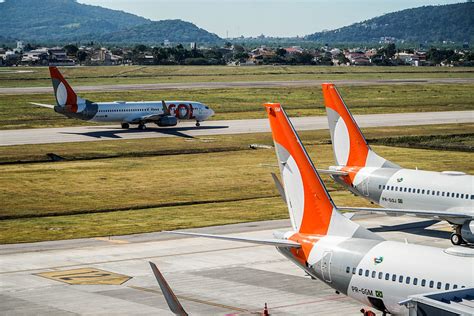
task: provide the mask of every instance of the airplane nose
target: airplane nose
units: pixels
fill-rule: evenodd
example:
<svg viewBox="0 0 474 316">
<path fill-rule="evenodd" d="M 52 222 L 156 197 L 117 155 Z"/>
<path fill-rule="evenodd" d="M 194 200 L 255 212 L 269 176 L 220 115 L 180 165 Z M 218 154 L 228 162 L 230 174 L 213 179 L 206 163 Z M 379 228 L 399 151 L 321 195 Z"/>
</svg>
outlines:
<svg viewBox="0 0 474 316">
<path fill-rule="evenodd" d="M 214 110 L 210 109 L 209 110 L 209 117 L 213 116 L 215 114 Z"/>
</svg>

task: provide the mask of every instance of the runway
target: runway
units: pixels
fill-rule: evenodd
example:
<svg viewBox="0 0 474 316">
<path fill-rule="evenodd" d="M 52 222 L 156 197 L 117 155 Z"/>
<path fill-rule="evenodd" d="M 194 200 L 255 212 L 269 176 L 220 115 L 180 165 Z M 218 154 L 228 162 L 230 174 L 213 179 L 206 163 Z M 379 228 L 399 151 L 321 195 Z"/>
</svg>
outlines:
<svg viewBox="0 0 474 316">
<path fill-rule="evenodd" d="M 322 83 L 331 82 L 339 86 L 348 85 L 354 86 L 375 85 L 412 84 L 474 84 L 474 78 L 430 78 L 426 79 L 374 79 L 334 80 L 309 80 L 287 81 L 251 81 L 229 82 L 206 82 L 184 83 L 165 83 L 143 84 L 118 84 L 112 85 L 74 86 L 75 92 L 100 92 L 123 91 L 150 90 L 161 90 L 178 89 L 182 90 L 193 89 L 212 89 L 235 88 L 267 88 L 316 86 L 319 87 Z M 26 87 L 0 88 L 0 94 L 27 94 L 54 93 L 51 86 L 45 87 Z M 74 85 L 73 78 L 70 83 Z"/>
<path fill-rule="evenodd" d="M 147 262 L 156 263 L 190 315 L 245 315 L 262 311 L 264 303 L 268 303 L 271 315 L 358 315 L 362 305 L 336 292 L 318 280 L 312 280 L 299 269 L 276 251 L 273 247 L 208 239 L 184 237 L 160 233 L 150 233 L 137 235 L 96 238 L 0 246 L 0 308 L 2 315 L 25 314 L 72 315 L 76 314 L 145 315 L 171 315 Z M 356 215 L 356 221 L 389 239 L 449 248 L 449 225 L 410 217 L 384 217 L 377 215 Z M 290 225 L 288 220 L 280 220 L 201 228 L 192 231 L 266 238 L 270 238 L 273 230 L 285 230 Z M 114 273 L 122 275 L 121 284 L 98 284 Z M 60 276 L 69 275 L 61 280 L 48 279 L 41 274 L 47 272 Z M 87 268 L 97 275 L 84 279 Z"/>
<path fill-rule="evenodd" d="M 133 128 L 126 130 L 114 125 L 77 127 L 49 128 L 14 130 L 6 130 L 0 131 L 0 146 L 10 146 L 15 145 L 76 142 L 128 139 L 155 138 L 160 137 L 194 137 L 231 134 L 256 133 L 270 132 L 267 119 L 252 119 L 250 120 L 237 120 L 209 121 L 203 122 L 201 127 L 196 128 L 192 122 L 184 122 L 173 128 L 161 128 L 148 124 L 148 129 L 144 131 Z M 361 127 L 380 127 L 461 123 L 474 123 L 474 111 L 448 111 L 446 112 L 433 112 L 356 115 L 355 119 Z M 327 129 L 327 118 L 323 115 L 313 117 L 297 117 L 291 119 L 297 131 Z"/>
</svg>

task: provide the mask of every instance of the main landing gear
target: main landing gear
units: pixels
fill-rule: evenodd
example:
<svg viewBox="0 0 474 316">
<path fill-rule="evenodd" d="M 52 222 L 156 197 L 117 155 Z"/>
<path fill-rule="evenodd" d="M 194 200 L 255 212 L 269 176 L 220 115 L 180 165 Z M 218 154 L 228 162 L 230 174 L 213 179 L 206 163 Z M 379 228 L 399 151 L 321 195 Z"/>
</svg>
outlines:
<svg viewBox="0 0 474 316">
<path fill-rule="evenodd" d="M 195 126 L 198 127 L 200 127 L 200 122 L 198 121 L 197 120 Z"/>
<path fill-rule="evenodd" d="M 129 123 L 122 123 L 121 126 L 123 129 L 128 129 L 130 127 Z"/>
<path fill-rule="evenodd" d="M 141 130 L 146 130 L 146 125 L 144 123 L 140 123 L 138 126 L 138 129 Z"/>
</svg>

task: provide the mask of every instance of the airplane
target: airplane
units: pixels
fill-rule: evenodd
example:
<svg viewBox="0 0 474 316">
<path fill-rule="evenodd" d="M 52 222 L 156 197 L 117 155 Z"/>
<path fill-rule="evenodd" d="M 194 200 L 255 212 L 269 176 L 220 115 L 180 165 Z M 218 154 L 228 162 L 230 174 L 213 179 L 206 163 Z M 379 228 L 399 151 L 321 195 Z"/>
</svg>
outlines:
<svg viewBox="0 0 474 316">
<path fill-rule="evenodd" d="M 269 103 L 264 105 L 268 114 L 287 205 L 293 230 L 285 232 L 274 232 L 274 238 L 266 239 L 204 234 L 188 232 L 166 232 L 177 234 L 275 246 L 279 252 L 312 277 L 320 280 L 337 291 L 384 313 L 407 315 L 408 311 L 407 307 L 399 304 L 411 295 L 474 286 L 474 250 L 466 247 L 453 247 L 445 250 L 439 248 L 386 240 L 358 224 L 338 211 L 320 177 L 282 106 L 277 103 Z"/>
<path fill-rule="evenodd" d="M 123 101 L 107 102 L 94 102 L 83 99 L 77 95 L 56 67 L 49 67 L 55 95 L 56 105 L 37 103 L 31 103 L 31 104 L 48 108 L 52 108 L 56 112 L 64 115 L 70 118 L 79 119 L 94 122 L 114 122 L 121 123 L 121 127 L 125 129 L 129 128 L 131 124 L 136 124 L 140 130 L 146 130 L 146 123 L 154 123 L 161 127 L 176 126 L 180 120 L 195 120 L 198 128 L 201 122 L 206 120 L 214 115 L 214 111 L 208 106 L 199 102 L 189 101 L 157 101 L 127 102 Z"/>
<path fill-rule="evenodd" d="M 323 92 L 336 166 L 330 166 L 327 171 L 335 181 L 341 184 L 353 193 L 379 205 L 384 208 L 367 208 L 339 207 L 351 211 L 366 211 L 384 213 L 391 215 L 411 215 L 429 218 L 442 219 L 453 225 L 454 231 L 451 236 L 451 241 L 454 245 L 469 244 L 474 243 L 474 177 L 465 173 L 452 171 L 437 172 L 402 168 L 398 165 L 376 154 L 370 147 L 339 93 L 334 84 L 327 83 L 322 85 Z"/>
</svg>

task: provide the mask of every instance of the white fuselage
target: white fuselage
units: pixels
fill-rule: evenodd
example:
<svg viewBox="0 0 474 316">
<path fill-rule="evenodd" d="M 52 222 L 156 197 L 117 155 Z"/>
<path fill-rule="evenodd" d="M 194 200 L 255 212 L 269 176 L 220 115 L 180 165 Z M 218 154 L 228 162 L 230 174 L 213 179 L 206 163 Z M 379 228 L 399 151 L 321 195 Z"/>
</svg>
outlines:
<svg viewBox="0 0 474 316">
<path fill-rule="evenodd" d="M 335 289 L 364 304 L 376 307 L 382 311 L 384 307 L 389 313 L 404 315 L 408 314 L 408 309 L 398 303 L 407 299 L 410 295 L 441 291 L 474 286 L 474 249 L 462 249 L 464 256 L 449 254 L 443 249 L 433 247 L 389 241 L 381 241 L 333 236 L 324 236 L 315 242 L 306 265 L 302 265 L 290 252 L 280 248 L 280 252 L 311 274 Z"/>
<path fill-rule="evenodd" d="M 155 115 L 159 116 L 164 114 L 163 106 L 161 101 L 151 102 L 126 102 L 118 101 L 116 102 L 103 102 L 95 103 L 98 105 L 97 114 L 89 121 L 98 122 L 120 122 L 118 123 L 134 122 L 139 120 L 144 117 Z M 185 119 L 200 121 L 204 121 L 214 114 L 213 110 L 201 103 L 188 101 L 165 101 L 166 105 L 170 112 L 170 116 L 175 116 L 182 120 L 187 120 Z M 182 104 L 187 106 L 191 113 L 185 118 L 178 117 L 178 107 Z"/>
<path fill-rule="evenodd" d="M 439 172 L 426 171 L 420 170 L 365 167 L 359 170 L 354 177 L 351 185 L 343 181 L 343 177 L 336 177 L 338 182 L 342 183 L 355 193 L 380 205 L 387 208 L 400 209 L 447 211 L 462 211 L 466 213 L 472 212 L 474 216 L 474 177 L 463 173 Z"/>
</svg>

